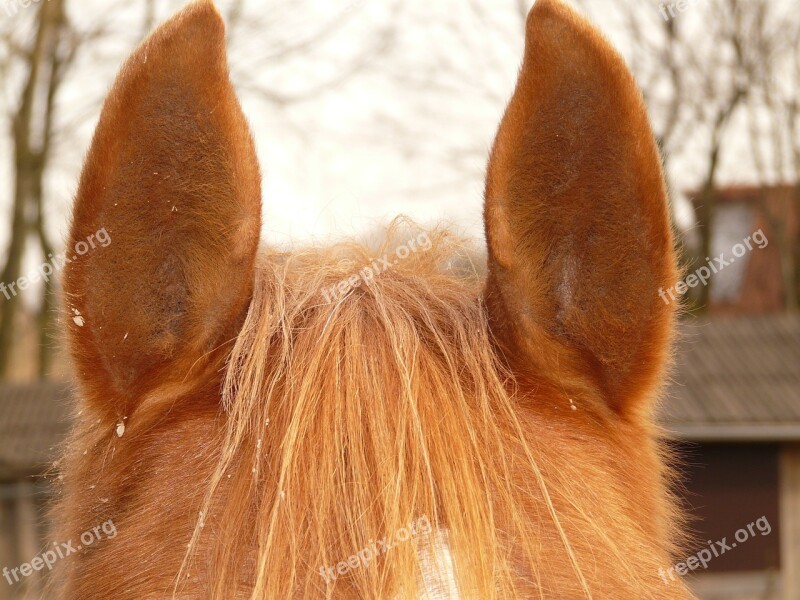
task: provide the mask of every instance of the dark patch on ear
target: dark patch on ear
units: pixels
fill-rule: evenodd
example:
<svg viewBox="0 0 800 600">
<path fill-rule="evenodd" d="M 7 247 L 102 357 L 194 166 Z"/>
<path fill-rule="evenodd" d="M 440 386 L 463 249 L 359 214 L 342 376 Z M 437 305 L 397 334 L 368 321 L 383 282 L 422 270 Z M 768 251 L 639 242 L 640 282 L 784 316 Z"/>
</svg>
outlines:
<svg viewBox="0 0 800 600">
<path fill-rule="evenodd" d="M 154 323 L 156 336 L 161 342 L 156 341 L 156 346 L 163 348 L 163 358 L 168 359 L 173 357 L 177 342 L 183 338 L 187 332 L 186 319 L 189 313 L 188 291 L 185 277 L 180 258 L 173 254 L 169 254 L 164 260 L 154 278 L 156 289 L 162 290 L 160 297 L 155 298 L 150 302 L 156 322 Z"/>
</svg>

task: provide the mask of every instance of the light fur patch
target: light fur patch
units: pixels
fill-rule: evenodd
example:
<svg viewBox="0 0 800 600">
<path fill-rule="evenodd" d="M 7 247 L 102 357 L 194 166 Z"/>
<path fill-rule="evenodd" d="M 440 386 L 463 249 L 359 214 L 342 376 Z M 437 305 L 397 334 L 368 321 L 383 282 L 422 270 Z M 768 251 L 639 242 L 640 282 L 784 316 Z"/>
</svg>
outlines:
<svg viewBox="0 0 800 600">
<path fill-rule="evenodd" d="M 431 542 L 419 550 L 420 563 L 425 591 L 419 600 L 459 600 L 460 596 L 457 585 L 454 562 L 447 539 L 447 532 L 439 530 L 431 538 Z"/>
</svg>

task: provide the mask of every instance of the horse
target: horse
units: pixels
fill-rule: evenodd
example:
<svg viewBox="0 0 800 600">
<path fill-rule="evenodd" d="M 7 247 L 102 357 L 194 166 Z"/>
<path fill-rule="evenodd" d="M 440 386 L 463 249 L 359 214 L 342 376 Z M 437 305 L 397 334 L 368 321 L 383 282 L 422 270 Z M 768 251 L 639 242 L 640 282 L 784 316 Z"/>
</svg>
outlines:
<svg viewBox="0 0 800 600">
<path fill-rule="evenodd" d="M 69 236 L 73 246 L 104 230 L 111 241 L 69 263 L 64 272 L 62 316 L 80 400 L 61 462 L 53 535 L 74 550 L 55 561 L 49 597 L 70 599 L 503 598 L 692 599 L 680 578 L 663 578 L 685 527 L 674 491 L 675 466 L 656 416 L 674 340 L 676 309 L 656 293 L 679 279 L 661 160 L 641 94 L 622 58 L 592 24 L 560 0 L 537 0 L 528 17 L 522 67 L 489 156 L 485 190 L 486 270 L 469 266 L 470 243 L 442 227 L 425 229 L 406 221 L 394 222 L 378 249 L 350 241 L 289 251 L 261 248 L 261 177 L 251 134 L 229 77 L 223 20 L 210 0 L 199 0 L 157 28 L 126 60 L 103 106 L 76 192 Z"/>
</svg>

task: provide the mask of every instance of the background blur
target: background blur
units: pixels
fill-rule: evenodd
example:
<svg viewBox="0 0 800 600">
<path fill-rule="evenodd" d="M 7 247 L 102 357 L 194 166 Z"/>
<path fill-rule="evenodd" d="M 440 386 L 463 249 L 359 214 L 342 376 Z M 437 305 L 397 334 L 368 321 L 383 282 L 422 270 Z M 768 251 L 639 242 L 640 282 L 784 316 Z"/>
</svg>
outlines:
<svg viewBox="0 0 800 600">
<path fill-rule="evenodd" d="M 642 87 L 662 152 L 686 271 L 702 275 L 721 255 L 728 264 L 704 283 L 687 278 L 683 302 L 688 308 L 672 384 L 662 417 L 685 459 L 683 496 L 695 517 L 696 553 L 726 537 L 729 543 L 760 518 L 769 523 L 730 550 L 688 574 L 701 598 L 800 599 L 800 236 L 800 13 L 796 0 L 575 0 L 622 52 Z M 287 246 L 373 232 L 400 212 L 424 225 L 444 222 L 482 244 L 481 204 L 485 163 L 494 133 L 518 72 L 529 0 L 225 0 L 217 3 L 227 20 L 232 77 L 253 128 L 264 173 L 264 243 Z M 183 4 L 172 0 L 0 0 L 0 215 L 0 281 L 7 285 L 35 272 L 62 248 L 79 170 L 105 96 L 122 61 L 147 32 Z M 30 561 L 48 540 L 44 515 L 49 494 L 46 474 L 69 423 L 69 370 L 55 317 L 59 280 L 57 272 L 49 281 L 0 295 L 0 569 Z M 16 583 L 0 578 L 0 598 L 40 598 L 41 572 Z"/>
</svg>

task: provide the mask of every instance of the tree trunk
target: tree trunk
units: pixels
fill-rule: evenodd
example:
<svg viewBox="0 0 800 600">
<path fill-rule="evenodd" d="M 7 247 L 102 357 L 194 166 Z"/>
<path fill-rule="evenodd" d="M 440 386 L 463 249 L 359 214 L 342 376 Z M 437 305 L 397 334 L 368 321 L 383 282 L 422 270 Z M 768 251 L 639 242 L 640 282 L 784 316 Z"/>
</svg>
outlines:
<svg viewBox="0 0 800 600">
<path fill-rule="evenodd" d="M 2 270 L 2 282 L 8 287 L 0 299 L 0 378 L 8 378 L 15 341 L 15 327 L 19 306 L 19 291 L 18 286 L 26 244 L 31 234 L 36 233 L 45 258 L 51 246 L 46 240 L 43 205 L 43 185 L 52 131 L 54 101 L 61 78 L 61 69 L 65 62 L 59 54 L 60 41 L 66 25 L 65 0 L 51 0 L 39 6 L 34 43 L 29 54 L 28 73 L 13 120 L 13 137 L 15 153 L 14 174 L 14 189 L 12 227 L 6 262 Z M 35 140 L 33 132 L 43 125 L 42 140 Z M 52 301 L 45 301 L 41 310 L 52 308 Z M 46 325 L 51 316 L 47 315 L 39 323 Z M 36 107 L 43 104 L 44 108 L 37 112 Z M 40 363 L 39 372 L 44 371 Z M 36 100 L 44 99 L 43 103 Z"/>
</svg>

